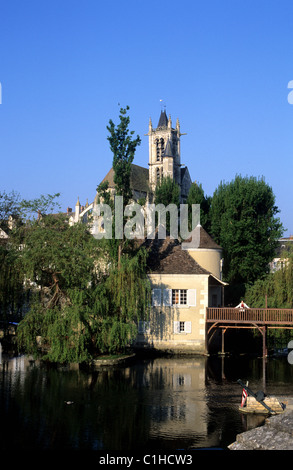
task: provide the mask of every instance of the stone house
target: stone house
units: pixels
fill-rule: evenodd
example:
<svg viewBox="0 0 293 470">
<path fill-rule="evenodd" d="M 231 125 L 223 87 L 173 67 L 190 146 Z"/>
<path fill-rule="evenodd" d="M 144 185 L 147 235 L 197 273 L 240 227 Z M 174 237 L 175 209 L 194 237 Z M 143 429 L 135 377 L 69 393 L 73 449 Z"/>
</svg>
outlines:
<svg viewBox="0 0 293 470">
<path fill-rule="evenodd" d="M 159 350 L 173 352 L 205 354 L 206 350 L 206 308 L 213 306 L 217 307 L 222 305 L 223 299 L 223 289 L 225 284 L 221 279 L 221 249 L 212 239 L 202 227 L 200 227 L 201 238 L 198 248 L 189 250 L 183 249 L 181 243 L 177 240 L 167 238 L 163 240 L 155 239 L 146 241 L 145 245 L 149 253 L 148 271 L 152 292 L 152 297 L 149 318 L 139 322 L 138 329 L 138 335 L 135 345 L 138 348 Z"/>
</svg>

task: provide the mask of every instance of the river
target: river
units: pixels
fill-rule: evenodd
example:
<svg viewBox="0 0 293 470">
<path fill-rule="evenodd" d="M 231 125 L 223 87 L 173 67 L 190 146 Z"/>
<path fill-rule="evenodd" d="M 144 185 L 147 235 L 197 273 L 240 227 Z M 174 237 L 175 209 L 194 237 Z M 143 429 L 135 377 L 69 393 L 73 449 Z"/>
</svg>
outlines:
<svg viewBox="0 0 293 470">
<path fill-rule="evenodd" d="M 233 357 L 193 357 L 137 358 L 130 364 L 102 368 L 92 372 L 68 367 L 53 367 L 30 360 L 25 355 L 10 359 L 3 357 L 0 366 L 0 414 L 1 418 L 0 441 L 0 450 L 57 450 L 148 451 L 153 452 L 204 449 L 224 449 L 235 440 L 237 434 L 262 424 L 265 418 L 258 416 L 247 416 L 239 412 L 242 390 L 236 379 L 248 380 L 251 390 L 263 390 L 269 395 L 276 395 L 285 399 L 293 396 L 293 367 L 285 357 L 264 359 L 245 356 Z"/>
</svg>

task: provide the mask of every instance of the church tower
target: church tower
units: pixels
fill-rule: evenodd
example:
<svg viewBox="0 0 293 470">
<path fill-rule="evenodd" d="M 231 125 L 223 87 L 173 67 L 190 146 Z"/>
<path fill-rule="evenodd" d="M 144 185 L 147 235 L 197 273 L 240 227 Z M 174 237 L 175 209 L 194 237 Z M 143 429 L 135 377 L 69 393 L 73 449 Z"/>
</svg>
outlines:
<svg viewBox="0 0 293 470">
<path fill-rule="evenodd" d="M 181 187 L 180 135 L 181 137 L 179 121 L 177 118 L 176 129 L 172 128 L 171 115 L 168 119 L 165 111 L 162 110 L 157 128 L 153 129 L 151 119 L 149 122 L 149 131 L 147 135 L 149 136 L 149 183 L 151 191 L 154 192 L 158 181 L 163 177 L 169 176 L 177 182 Z"/>
</svg>

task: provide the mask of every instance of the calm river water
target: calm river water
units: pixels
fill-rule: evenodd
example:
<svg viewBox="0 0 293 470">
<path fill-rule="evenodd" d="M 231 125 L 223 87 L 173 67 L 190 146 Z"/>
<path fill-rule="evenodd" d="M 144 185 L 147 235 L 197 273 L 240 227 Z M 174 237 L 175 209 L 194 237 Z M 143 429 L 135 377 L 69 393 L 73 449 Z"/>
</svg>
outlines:
<svg viewBox="0 0 293 470">
<path fill-rule="evenodd" d="M 225 448 L 235 440 L 237 434 L 263 423 L 263 418 L 243 415 L 239 411 L 242 390 L 236 379 L 248 380 L 252 390 L 265 390 L 266 394 L 278 395 L 285 399 L 293 396 L 293 366 L 289 364 L 286 357 L 268 359 L 264 365 L 262 359 L 244 357 L 230 358 L 213 357 L 205 358 L 200 357 L 137 359 L 129 365 L 104 368 L 94 372 L 48 367 L 29 360 L 24 356 L 7 360 L 3 356 L 0 368 L 0 449 L 48 450 L 90 450 L 125 451 L 130 450 L 155 452 L 209 448 Z"/>
</svg>

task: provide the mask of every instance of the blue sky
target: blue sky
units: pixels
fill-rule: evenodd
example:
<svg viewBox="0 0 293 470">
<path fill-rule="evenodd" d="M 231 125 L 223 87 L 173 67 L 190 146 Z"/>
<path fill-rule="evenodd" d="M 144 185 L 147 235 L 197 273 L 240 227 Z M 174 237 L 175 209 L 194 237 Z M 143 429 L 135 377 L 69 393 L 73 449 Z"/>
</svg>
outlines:
<svg viewBox="0 0 293 470">
<path fill-rule="evenodd" d="M 293 78 L 293 0 L 193 0 L 169 1 L 32 0 L 0 0 L 0 80 L 3 100 L 0 105 L 0 155 L 1 161 L 0 190 L 17 191 L 26 199 L 61 192 L 61 209 L 74 208 L 78 195 L 82 204 L 93 201 L 96 188 L 112 165 L 106 126 L 111 118 L 117 123 L 120 106 L 130 105 L 130 128 L 142 137 L 142 143 L 136 153 L 134 163 L 148 167 L 148 123 L 151 116 L 154 127 L 158 124 L 162 100 L 175 125 L 177 117 L 185 135 L 181 139 L 182 162 L 188 166 L 192 179 L 201 183 L 206 193 L 211 196 L 221 181 L 230 182 L 237 175 L 263 177 L 273 189 L 287 236 L 293 233 L 292 199 L 293 159 L 293 105 L 288 102 L 288 84 Z"/>
</svg>

